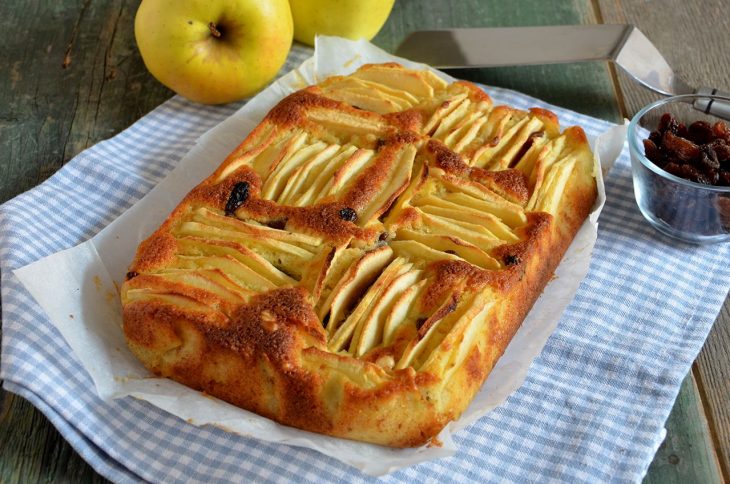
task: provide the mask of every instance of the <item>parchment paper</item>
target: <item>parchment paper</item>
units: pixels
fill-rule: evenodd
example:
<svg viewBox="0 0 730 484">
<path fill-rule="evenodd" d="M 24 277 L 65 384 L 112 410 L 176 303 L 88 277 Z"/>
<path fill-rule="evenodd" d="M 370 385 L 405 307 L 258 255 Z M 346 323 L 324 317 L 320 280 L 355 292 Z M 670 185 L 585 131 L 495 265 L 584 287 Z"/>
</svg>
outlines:
<svg viewBox="0 0 730 484">
<path fill-rule="evenodd" d="M 195 425 L 214 425 L 229 431 L 267 441 L 312 448 L 372 475 L 379 475 L 424 461 L 451 455 L 457 451 L 451 434 L 469 425 L 500 404 L 521 385 L 532 362 L 539 354 L 588 270 L 591 254 L 597 235 L 597 220 L 605 199 L 602 176 L 611 166 L 621 150 L 625 136 L 623 127 L 613 128 L 592 142 L 597 156 L 603 163 L 595 165 L 600 195 L 589 219 L 582 227 L 556 272 L 556 276 L 546 288 L 476 397 L 459 420 L 451 423 L 438 437 L 444 445 L 409 449 L 394 449 L 319 435 L 284 426 L 168 380 L 153 377 L 128 350 L 123 335 L 118 289 L 139 243 L 157 228 L 188 191 L 210 174 L 277 102 L 287 94 L 331 75 L 350 73 L 365 63 L 397 61 L 408 67 L 424 69 L 429 67 L 392 56 L 364 41 L 355 42 L 320 36 L 313 57 L 260 93 L 232 116 L 202 136 L 174 170 L 145 197 L 90 240 L 70 249 L 59 252 L 15 271 L 17 276 L 45 311 L 94 381 L 98 395 L 105 400 L 131 396 L 144 400 Z M 454 81 L 449 75 L 433 70 L 442 79 Z"/>
</svg>

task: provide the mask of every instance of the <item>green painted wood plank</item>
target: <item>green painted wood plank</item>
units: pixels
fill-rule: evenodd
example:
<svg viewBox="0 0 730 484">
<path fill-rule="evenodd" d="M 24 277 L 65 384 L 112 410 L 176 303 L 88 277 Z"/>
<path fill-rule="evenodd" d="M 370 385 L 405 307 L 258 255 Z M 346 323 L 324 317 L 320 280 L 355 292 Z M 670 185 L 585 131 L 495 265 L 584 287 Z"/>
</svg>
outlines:
<svg viewBox="0 0 730 484">
<path fill-rule="evenodd" d="M 690 482 L 715 483 L 722 482 L 720 470 L 710 437 L 708 423 L 703 411 L 697 386 L 691 371 L 684 381 L 666 425 L 668 430 L 666 439 L 661 445 L 652 463 L 644 480 L 644 484 L 680 484 Z"/>
</svg>

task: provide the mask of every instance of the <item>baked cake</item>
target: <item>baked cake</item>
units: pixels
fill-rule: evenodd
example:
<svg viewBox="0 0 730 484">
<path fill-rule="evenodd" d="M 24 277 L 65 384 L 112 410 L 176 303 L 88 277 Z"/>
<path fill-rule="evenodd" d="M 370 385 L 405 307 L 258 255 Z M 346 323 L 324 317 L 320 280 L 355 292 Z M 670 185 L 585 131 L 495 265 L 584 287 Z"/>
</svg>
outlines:
<svg viewBox="0 0 730 484">
<path fill-rule="evenodd" d="M 365 65 L 351 75 L 331 78 L 285 97 L 211 176 L 191 191 L 156 232 L 141 244 L 122 288 L 124 331 L 131 351 L 153 372 L 287 425 L 324 434 L 396 447 L 422 446 L 468 406 L 541 292 L 597 197 L 593 156 L 582 130 L 574 126 L 561 132 L 555 114 L 542 109 L 521 110 L 495 105 L 487 94 L 469 82 L 446 83 L 429 71 L 409 70 L 395 64 Z"/>
</svg>

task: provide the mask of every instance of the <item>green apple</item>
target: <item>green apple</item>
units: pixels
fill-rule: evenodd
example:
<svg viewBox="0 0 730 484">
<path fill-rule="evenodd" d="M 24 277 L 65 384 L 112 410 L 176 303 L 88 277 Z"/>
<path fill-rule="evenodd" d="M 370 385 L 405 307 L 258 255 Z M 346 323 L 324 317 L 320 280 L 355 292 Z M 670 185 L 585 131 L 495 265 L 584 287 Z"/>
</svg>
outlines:
<svg viewBox="0 0 730 484">
<path fill-rule="evenodd" d="M 299 41 L 314 46 L 314 39 L 316 34 L 339 36 L 355 40 L 363 38 L 369 40 L 373 38 L 381 28 L 387 19 L 394 4 L 394 0 L 290 0 L 291 9 L 294 22 L 294 38 Z"/>
<path fill-rule="evenodd" d="M 143 0 L 135 16 L 135 37 L 145 65 L 155 78 L 174 91 L 191 100 L 207 104 L 218 104 L 240 100 L 253 94 L 273 79 L 284 63 L 292 44 L 293 28 L 292 16 L 287 0 Z"/>
</svg>

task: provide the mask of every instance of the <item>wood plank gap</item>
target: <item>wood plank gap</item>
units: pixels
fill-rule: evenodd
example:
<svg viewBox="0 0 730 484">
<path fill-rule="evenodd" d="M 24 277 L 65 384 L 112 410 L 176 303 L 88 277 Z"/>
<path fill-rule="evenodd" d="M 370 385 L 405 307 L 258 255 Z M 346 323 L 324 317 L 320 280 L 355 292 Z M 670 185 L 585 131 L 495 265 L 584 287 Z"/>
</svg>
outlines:
<svg viewBox="0 0 730 484">
<path fill-rule="evenodd" d="M 628 118 L 628 110 L 623 93 L 621 89 L 616 67 L 614 63 L 610 61 L 606 61 L 608 65 L 612 87 L 614 92 L 622 118 Z M 591 0 L 591 4 L 597 24 L 604 24 L 605 22 L 603 13 L 601 9 L 599 0 Z"/>
<path fill-rule="evenodd" d="M 697 366 L 697 362 L 693 362 L 691 373 L 697 386 L 699 400 L 700 404 L 699 409 L 702 413 L 707 421 L 707 425 L 712 447 L 712 454 L 719 469 L 723 484 L 730 481 L 730 470 L 725 467 L 725 459 L 721 459 L 718 453 L 722 451 L 719 438 L 715 429 L 717 424 L 711 411 L 707 406 L 708 399 L 702 375 Z"/>
</svg>

